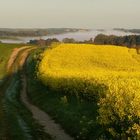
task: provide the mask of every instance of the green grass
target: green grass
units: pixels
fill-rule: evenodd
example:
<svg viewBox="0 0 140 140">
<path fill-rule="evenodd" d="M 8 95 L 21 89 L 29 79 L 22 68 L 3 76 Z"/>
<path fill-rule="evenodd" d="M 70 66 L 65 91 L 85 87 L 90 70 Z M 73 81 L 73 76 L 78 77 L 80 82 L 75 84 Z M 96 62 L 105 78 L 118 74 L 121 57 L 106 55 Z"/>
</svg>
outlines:
<svg viewBox="0 0 140 140">
<path fill-rule="evenodd" d="M 32 54 L 28 59 L 26 69 L 28 77 L 28 95 L 32 103 L 36 105 L 46 112 L 50 114 L 55 121 L 61 124 L 64 129 L 76 139 L 85 140 L 83 139 L 90 140 L 91 140 L 99 138 L 103 130 L 102 129 L 98 124 L 96 120 L 97 114 L 97 107 L 96 103 L 93 103 L 86 101 L 83 100 L 79 102 L 76 97 L 72 96 L 69 96 L 69 97 L 62 93 L 54 91 L 48 87 L 43 85 L 36 77 L 36 67 L 38 58 L 39 50 L 33 53 Z"/>
<path fill-rule="evenodd" d="M 13 49 L 19 47 L 23 46 L 23 44 L 6 44 L 0 43 L 0 79 L 4 78 L 5 75 L 6 77 L 6 65 L 10 56 L 11 53 Z"/>
<path fill-rule="evenodd" d="M 8 83 L 9 79 L 8 81 L 9 78 L 7 76 L 6 69 L 6 65 L 10 56 L 11 53 L 13 49 L 19 47 L 23 45 L 15 44 L 6 44 L 0 43 L 0 120 L 3 120 L 1 121 L 0 122 L 0 138 L 6 138 L 4 137 L 8 138 L 10 137 L 9 134 L 10 136 L 9 129 L 9 125 L 6 118 L 5 113 L 4 106 L 3 108 L 3 104 L 2 100 L 3 101 L 5 89 L 7 88 Z"/>
<path fill-rule="evenodd" d="M 21 72 L 14 73 L 10 75 L 9 76 L 6 72 L 6 64 L 13 49 L 14 48 L 20 47 L 24 45 L 20 44 L 22 45 L 16 44 L 0 44 L 0 57 L 2 60 L 0 64 L 0 74 L 3 79 L 0 84 L 0 132 L 0 139 L 13 140 L 49 140 L 51 139 L 50 135 L 46 134 L 43 130 L 43 127 L 38 124 L 32 117 L 32 113 L 26 108 L 20 99 L 21 82 L 20 73 Z M 17 58 L 15 63 L 18 63 L 18 56 Z"/>
<path fill-rule="evenodd" d="M 46 140 L 50 140 L 51 138 L 49 135 L 43 132 L 43 127 L 38 124 L 32 117 L 32 113 L 26 108 L 20 99 L 21 82 L 20 73 L 20 71 L 12 76 L 12 79 L 4 97 L 4 102 L 6 113 L 6 118 L 8 122 L 9 126 L 10 136 L 10 140 Z"/>
</svg>

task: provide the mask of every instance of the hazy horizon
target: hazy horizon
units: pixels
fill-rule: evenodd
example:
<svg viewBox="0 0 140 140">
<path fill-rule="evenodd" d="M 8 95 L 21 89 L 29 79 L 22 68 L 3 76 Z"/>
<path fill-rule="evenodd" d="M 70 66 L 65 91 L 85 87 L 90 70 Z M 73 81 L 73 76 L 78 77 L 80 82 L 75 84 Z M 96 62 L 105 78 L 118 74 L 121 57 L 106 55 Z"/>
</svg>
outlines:
<svg viewBox="0 0 140 140">
<path fill-rule="evenodd" d="M 71 0 L 56 0 L 58 1 L 52 0 L 11 0 L 1 0 L 0 3 L 0 17 L 1 19 L 0 28 L 78 28 L 97 29 L 120 28 L 133 28 L 137 29 L 140 28 L 140 7 L 139 9 L 140 1 L 138 0 L 119 0 L 115 1 L 109 0 L 75 0 L 77 1 Z"/>
</svg>

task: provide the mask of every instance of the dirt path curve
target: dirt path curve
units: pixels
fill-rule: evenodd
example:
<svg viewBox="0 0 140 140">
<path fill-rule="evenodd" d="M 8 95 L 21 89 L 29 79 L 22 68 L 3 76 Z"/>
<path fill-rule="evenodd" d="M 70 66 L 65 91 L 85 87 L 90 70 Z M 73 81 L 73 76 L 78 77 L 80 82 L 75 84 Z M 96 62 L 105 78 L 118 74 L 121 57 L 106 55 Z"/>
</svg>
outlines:
<svg viewBox="0 0 140 140">
<path fill-rule="evenodd" d="M 19 53 L 25 49 L 29 48 L 31 46 L 24 46 L 22 47 L 13 49 L 12 53 L 8 61 L 7 66 L 7 72 L 11 72 L 14 70 L 12 69 L 14 62 L 15 62 L 17 57 L 18 57 Z"/>
<path fill-rule="evenodd" d="M 29 46 L 24 46 L 22 47 L 13 49 L 12 53 L 11 54 L 7 63 L 6 69 L 7 73 L 7 75 L 4 79 L 0 84 L 0 108 L 1 106 L 0 111 L 0 122 L 1 120 L 0 125 L 0 140 L 10 140 L 12 135 L 10 130 L 9 121 L 7 120 L 6 111 L 6 107 L 4 102 L 5 98 L 5 95 L 9 86 L 10 86 L 11 81 L 13 77 L 14 69 L 16 61 L 17 58 L 21 51 L 25 50 L 23 49 L 32 48 Z"/>
<path fill-rule="evenodd" d="M 21 99 L 26 106 L 32 113 L 33 114 L 33 118 L 34 118 L 38 121 L 40 125 L 44 126 L 44 128 L 45 132 L 49 134 L 56 140 L 73 140 L 73 138 L 72 138 L 67 134 L 66 134 L 59 124 L 57 124 L 52 120 L 50 116 L 43 111 L 41 110 L 37 107 L 33 105 L 28 101 L 27 92 L 26 90 L 27 88 L 26 76 L 24 72 L 22 75 L 22 78 L 23 85 L 22 89 L 23 88 L 21 92 Z M 24 52 L 21 56 L 20 61 L 21 59 L 20 63 L 20 67 L 22 67 L 22 66 L 25 62 L 30 50 L 28 50 Z"/>
</svg>

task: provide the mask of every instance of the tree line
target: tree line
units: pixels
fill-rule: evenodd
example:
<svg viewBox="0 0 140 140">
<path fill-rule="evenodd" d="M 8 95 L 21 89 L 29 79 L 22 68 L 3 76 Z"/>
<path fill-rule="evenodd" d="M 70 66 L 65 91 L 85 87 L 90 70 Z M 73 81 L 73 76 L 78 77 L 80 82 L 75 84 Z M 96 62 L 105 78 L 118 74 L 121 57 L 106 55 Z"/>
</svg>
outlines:
<svg viewBox="0 0 140 140">
<path fill-rule="evenodd" d="M 0 37 L 10 37 L 8 36 L 13 37 L 28 37 L 32 36 L 30 37 L 38 36 L 36 37 L 41 36 L 53 35 L 67 33 L 72 32 L 76 32 L 80 30 L 81 30 L 83 29 L 68 28 L 55 28 L 39 29 L 1 29 L 0 27 Z"/>
<path fill-rule="evenodd" d="M 35 40 L 31 40 L 30 39 L 29 44 L 33 44 L 43 46 L 48 46 L 55 42 L 72 43 L 85 44 L 89 44 L 106 45 L 110 45 L 125 46 L 133 48 L 139 48 L 140 46 L 140 35 L 136 35 L 122 36 L 108 35 L 100 34 L 96 36 L 95 39 L 90 38 L 89 40 L 79 41 L 76 40 L 72 38 L 65 38 L 61 41 L 57 40 L 59 39 L 53 38 L 49 38 L 45 40 L 43 39 Z"/>
<path fill-rule="evenodd" d="M 134 35 L 124 36 L 120 36 L 108 35 L 100 34 L 96 36 L 94 40 L 94 44 L 107 45 L 112 45 L 125 46 L 134 48 L 136 47 L 140 47 L 140 35 Z"/>
</svg>

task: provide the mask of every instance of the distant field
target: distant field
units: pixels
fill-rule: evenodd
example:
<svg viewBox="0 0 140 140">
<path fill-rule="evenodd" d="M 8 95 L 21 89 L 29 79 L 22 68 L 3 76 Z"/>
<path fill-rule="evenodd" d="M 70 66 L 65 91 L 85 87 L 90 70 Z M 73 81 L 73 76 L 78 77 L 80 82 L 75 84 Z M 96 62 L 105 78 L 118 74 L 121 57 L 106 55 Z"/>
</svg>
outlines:
<svg viewBox="0 0 140 140">
<path fill-rule="evenodd" d="M 135 49 L 130 49 L 125 47 L 113 46 L 102 46 L 82 44 L 61 44 L 46 50 L 42 55 L 42 60 L 39 65 L 38 77 L 44 84 L 57 91 L 66 95 L 66 102 L 69 98 L 69 96 L 76 95 L 78 100 L 89 100 L 87 101 L 97 102 L 99 108 L 98 112 L 99 114 L 98 118 L 98 122 L 113 136 L 120 138 L 119 134 L 121 133 L 126 136 L 126 132 L 134 137 L 139 138 L 140 126 L 138 121 L 140 118 L 140 102 L 139 104 L 140 96 L 140 56 Z M 123 123 L 128 125 L 122 125 Z"/>
<path fill-rule="evenodd" d="M 6 65 L 10 56 L 11 53 L 14 48 L 20 47 L 23 45 L 15 44 L 0 44 L 0 79 L 4 77 L 6 73 Z"/>
</svg>

